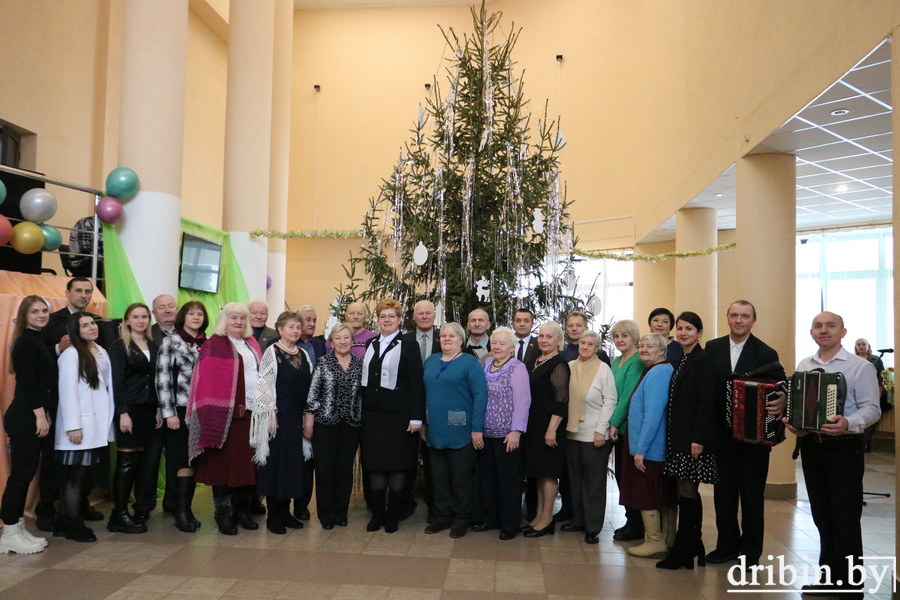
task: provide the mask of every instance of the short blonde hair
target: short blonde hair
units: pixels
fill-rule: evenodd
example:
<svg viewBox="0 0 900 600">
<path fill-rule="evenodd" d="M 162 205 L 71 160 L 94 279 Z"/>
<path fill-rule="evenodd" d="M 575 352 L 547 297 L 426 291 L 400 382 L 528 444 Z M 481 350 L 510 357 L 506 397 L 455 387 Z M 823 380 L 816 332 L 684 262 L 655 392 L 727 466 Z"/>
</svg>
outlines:
<svg viewBox="0 0 900 600">
<path fill-rule="evenodd" d="M 247 338 L 251 337 L 253 333 L 249 318 L 249 311 L 244 304 L 237 302 L 231 302 L 222 307 L 218 320 L 213 330 L 213 335 L 227 336 L 226 328 L 228 316 L 232 314 L 243 314 L 246 318 L 246 325 L 242 337 Z"/>
<path fill-rule="evenodd" d="M 632 320 L 624 319 L 616 322 L 611 329 L 611 335 L 615 335 L 617 333 L 623 333 L 629 336 L 636 346 L 640 339 L 640 329 L 638 324 Z"/>
<path fill-rule="evenodd" d="M 558 348 L 561 352 L 564 348 L 565 342 L 565 338 L 562 327 L 556 321 L 549 321 L 540 326 L 538 331 L 539 333 L 547 328 L 548 332 L 559 340 L 558 344 Z"/>
<path fill-rule="evenodd" d="M 464 328 L 457 322 L 448 322 L 441 327 L 440 332 L 441 336 L 446 328 L 453 333 L 460 339 L 461 343 L 465 343 L 466 339 L 465 332 Z"/>
<path fill-rule="evenodd" d="M 345 322 L 341 322 L 333 326 L 330 331 L 328 337 L 329 341 L 333 342 L 334 336 L 338 333 L 345 330 L 350 333 L 351 341 L 354 337 L 353 328 L 349 324 Z"/>
<path fill-rule="evenodd" d="M 516 338 L 514 330 L 513 330 L 508 327 L 501 326 L 496 328 L 491 335 L 490 338 L 493 339 L 499 334 L 499 335 L 507 337 L 511 345 L 514 347 L 516 343 Z"/>
</svg>

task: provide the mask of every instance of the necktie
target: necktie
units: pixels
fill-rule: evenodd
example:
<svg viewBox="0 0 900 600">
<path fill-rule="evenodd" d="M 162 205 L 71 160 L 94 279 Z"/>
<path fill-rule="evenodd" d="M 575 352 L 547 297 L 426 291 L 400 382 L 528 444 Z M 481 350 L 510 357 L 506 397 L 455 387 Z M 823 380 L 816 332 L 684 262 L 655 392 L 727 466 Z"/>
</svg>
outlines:
<svg viewBox="0 0 900 600">
<path fill-rule="evenodd" d="M 519 347 L 517 355 L 517 359 L 521 362 L 524 358 L 524 340 L 519 340 Z"/>
<path fill-rule="evenodd" d="M 428 355 L 427 343 L 428 341 L 428 336 L 426 333 L 422 333 L 420 339 L 420 351 L 423 364 Z"/>
</svg>

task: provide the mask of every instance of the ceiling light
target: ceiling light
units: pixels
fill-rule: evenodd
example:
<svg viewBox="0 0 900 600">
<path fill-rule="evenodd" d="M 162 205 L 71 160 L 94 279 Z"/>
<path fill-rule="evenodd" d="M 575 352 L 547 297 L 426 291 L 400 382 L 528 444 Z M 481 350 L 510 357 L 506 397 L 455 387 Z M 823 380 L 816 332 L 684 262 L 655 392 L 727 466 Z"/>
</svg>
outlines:
<svg viewBox="0 0 900 600">
<path fill-rule="evenodd" d="M 843 193 L 848 191 L 849 189 L 847 185 L 842 184 L 835 187 L 835 191 L 839 193 Z"/>
<path fill-rule="evenodd" d="M 722 193 L 716 193 L 712 195 L 715 196 L 713 197 L 720 198 L 724 196 L 724 194 Z"/>
<path fill-rule="evenodd" d="M 847 109 L 837 109 L 829 113 L 833 116 L 843 116 L 849 114 L 850 111 Z"/>
</svg>

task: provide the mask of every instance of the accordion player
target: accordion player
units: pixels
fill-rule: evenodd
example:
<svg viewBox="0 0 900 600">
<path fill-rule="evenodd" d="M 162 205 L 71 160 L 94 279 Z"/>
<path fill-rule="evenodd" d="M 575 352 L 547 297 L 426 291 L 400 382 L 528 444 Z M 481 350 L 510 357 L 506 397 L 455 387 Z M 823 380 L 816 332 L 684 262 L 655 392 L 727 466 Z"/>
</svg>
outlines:
<svg viewBox="0 0 900 600">
<path fill-rule="evenodd" d="M 731 432 L 733 439 L 747 443 L 768 446 L 775 446 L 785 440 L 785 428 L 778 415 L 769 414 L 767 404 L 780 392 L 784 392 L 786 382 L 778 379 L 766 378 L 766 373 L 784 369 L 779 362 L 773 362 L 746 374 L 733 374 L 727 380 L 726 422 Z"/>
<path fill-rule="evenodd" d="M 820 369 L 809 371 L 797 371 L 791 377 L 787 395 L 786 416 L 789 424 L 794 428 L 810 431 L 819 431 L 824 424 L 830 423 L 833 416 L 843 414 L 846 395 L 846 381 L 841 373 L 827 373 Z"/>
</svg>

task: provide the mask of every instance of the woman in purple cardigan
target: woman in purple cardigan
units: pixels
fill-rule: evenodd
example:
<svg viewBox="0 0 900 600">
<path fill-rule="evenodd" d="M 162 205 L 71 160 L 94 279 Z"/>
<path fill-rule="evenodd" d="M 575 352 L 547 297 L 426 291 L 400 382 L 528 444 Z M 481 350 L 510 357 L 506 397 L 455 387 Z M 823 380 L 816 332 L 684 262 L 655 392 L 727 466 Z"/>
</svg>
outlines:
<svg viewBox="0 0 900 600">
<path fill-rule="evenodd" d="M 490 343 L 492 360 L 487 360 L 484 367 L 488 388 L 488 396 L 483 433 L 484 446 L 480 458 L 483 498 L 484 521 L 472 527 L 473 531 L 484 531 L 500 528 L 500 540 L 509 540 L 515 537 L 519 529 L 521 512 L 522 451 L 519 444 L 520 436 L 526 429 L 531 399 L 529 377 L 525 365 L 514 357 L 515 339 L 514 331 L 506 327 L 499 327 L 492 333 Z"/>
</svg>

